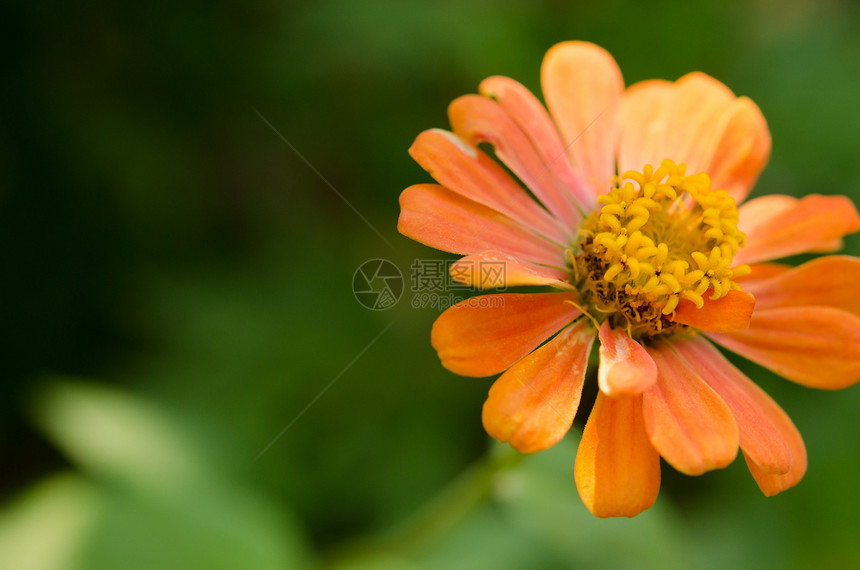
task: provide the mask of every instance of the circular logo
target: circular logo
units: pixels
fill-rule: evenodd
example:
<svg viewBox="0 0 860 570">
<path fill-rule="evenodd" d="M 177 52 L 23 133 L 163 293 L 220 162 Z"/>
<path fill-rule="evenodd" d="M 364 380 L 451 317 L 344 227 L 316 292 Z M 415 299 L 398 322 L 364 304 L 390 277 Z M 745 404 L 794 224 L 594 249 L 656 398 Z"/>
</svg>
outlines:
<svg viewBox="0 0 860 570">
<path fill-rule="evenodd" d="M 363 306 L 372 310 L 385 310 L 395 305 L 401 297 L 404 289 L 404 279 L 398 267 L 390 261 L 383 259 L 374 259 L 365 262 L 357 269 L 353 277 L 352 287 L 355 298 Z"/>
</svg>

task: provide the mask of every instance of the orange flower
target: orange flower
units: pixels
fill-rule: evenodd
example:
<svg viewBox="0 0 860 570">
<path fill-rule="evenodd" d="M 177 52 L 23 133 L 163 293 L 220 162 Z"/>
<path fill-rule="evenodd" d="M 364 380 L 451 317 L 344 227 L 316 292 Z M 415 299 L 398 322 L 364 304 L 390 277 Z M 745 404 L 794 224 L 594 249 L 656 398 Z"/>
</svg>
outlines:
<svg viewBox="0 0 860 570">
<path fill-rule="evenodd" d="M 739 446 L 759 487 L 769 497 L 798 483 L 808 466 L 804 444 L 792 421 L 769 396 L 724 358 L 710 340 L 801 384 L 824 389 L 843 388 L 860 380 L 860 259 L 843 256 L 823 257 L 794 268 L 767 261 L 799 253 L 835 251 L 844 235 L 860 230 L 860 218 L 850 200 L 839 196 L 764 196 L 742 204 L 770 155 L 771 137 L 759 107 L 707 75 L 692 72 L 677 81 L 647 80 L 625 89 L 619 68 L 609 53 L 590 43 L 568 42 L 554 46 L 544 58 L 541 80 L 549 113 L 530 91 L 510 78 L 491 77 L 480 84 L 480 94 L 460 97 L 448 107 L 453 132 L 432 129 L 419 134 L 409 153 L 440 183 L 413 185 L 401 194 L 400 232 L 427 245 L 465 256 L 451 273 L 473 287 L 493 286 L 479 270 L 481 262 L 504 262 L 506 286 L 543 286 L 557 291 L 496 295 L 499 302 L 453 306 L 436 319 L 431 339 L 445 368 L 468 377 L 502 374 L 492 386 L 482 412 L 487 433 L 526 454 L 546 449 L 562 439 L 574 420 L 594 339 L 599 338 L 598 396 L 584 430 L 575 463 L 575 481 L 585 505 L 598 517 L 634 516 L 655 503 L 660 483 L 660 456 L 681 472 L 694 476 L 732 463 Z M 508 170 L 484 153 L 478 144 L 488 143 Z"/>
</svg>

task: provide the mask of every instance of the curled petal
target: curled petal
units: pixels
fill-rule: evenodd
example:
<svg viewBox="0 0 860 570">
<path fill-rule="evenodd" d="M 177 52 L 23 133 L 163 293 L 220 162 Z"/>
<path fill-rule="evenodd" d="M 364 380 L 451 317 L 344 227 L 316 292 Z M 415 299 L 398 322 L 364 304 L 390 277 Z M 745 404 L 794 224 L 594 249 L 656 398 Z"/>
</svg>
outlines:
<svg viewBox="0 0 860 570">
<path fill-rule="evenodd" d="M 456 282 L 469 286 L 481 289 L 520 286 L 538 286 L 545 285 L 563 289 L 574 289 L 567 281 L 568 275 L 563 271 L 526 262 L 519 260 L 512 256 L 495 251 L 487 251 L 464 257 L 453 264 L 450 269 L 450 274 Z"/>
<path fill-rule="evenodd" d="M 494 160 L 481 150 L 467 143 L 451 132 L 438 129 L 431 129 L 420 133 L 409 150 L 410 155 L 442 185 L 474 201 L 504 214 L 523 225 L 560 243 L 568 243 L 570 230 L 563 229 L 559 222 L 528 195 L 512 177 Z"/>
<path fill-rule="evenodd" d="M 660 467 L 659 456 L 648 439 L 642 413 L 642 396 L 615 399 L 598 392 L 597 398 L 584 430 L 578 449 L 575 466 L 575 479 L 578 491 L 587 508 L 597 517 L 633 517 L 653 505 L 659 492 L 660 480 Z"/>
<path fill-rule="evenodd" d="M 459 375 L 481 377 L 498 373 L 508 368 L 581 314 L 570 302 L 578 298 L 574 292 L 559 293 L 513 294 L 488 295 L 467 299 L 449 308 L 439 316 L 432 327 L 431 342 L 438 354 L 443 365 L 449 370 Z"/>
<path fill-rule="evenodd" d="M 733 290 L 728 292 L 725 296 L 711 301 L 709 292 L 703 296 L 704 304 L 700 309 L 693 302 L 686 299 L 680 301 L 674 315 L 673 320 L 679 323 L 688 325 L 701 330 L 719 332 L 729 332 L 747 329 L 757 301 L 752 294 L 741 291 Z"/>
<path fill-rule="evenodd" d="M 734 256 L 735 264 L 755 263 L 812 251 L 829 251 L 844 236 L 860 230 L 860 218 L 852 202 L 844 196 L 825 196 L 813 194 L 800 199 L 779 195 L 765 196 L 754 199 L 739 208 L 740 220 L 738 226 L 747 236 L 747 245 Z"/>
<path fill-rule="evenodd" d="M 860 380 L 860 318 L 847 312 L 829 307 L 817 306 L 775 308 L 756 310 L 747 330 L 723 334 L 708 333 L 709 337 L 723 346 L 775 372 L 788 379 L 813 388 L 830 389 L 840 389 L 851 385 Z"/>
<path fill-rule="evenodd" d="M 745 288 L 755 295 L 758 309 L 813 305 L 833 307 L 860 316 L 860 296 L 857 291 L 860 280 L 860 258 L 834 255 L 818 258 L 791 269 L 787 268 L 773 275 L 771 279 L 755 280 L 743 284 Z"/>
<path fill-rule="evenodd" d="M 658 375 L 657 383 L 643 394 L 643 405 L 645 424 L 651 442 L 667 462 L 680 471 L 689 475 L 698 475 L 710 470 L 724 467 L 733 461 L 737 453 L 739 440 L 738 427 L 726 403 L 666 344 L 648 350 L 657 365 Z"/>
<path fill-rule="evenodd" d="M 595 333 L 588 321 L 581 320 L 560 333 L 554 338 L 515 364 L 496 380 L 483 407 L 482 420 L 488 434 L 502 442 L 508 442 L 521 453 L 533 453 L 549 448 L 560 440 L 570 428 L 579 404 L 588 359 Z"/>
<path fill-rule="evenodd" d="M 605 321 L 601 326 L 599 333 L 600 338 L 598 379 L 600 390 L 609 397 L 626 397 L 640 394 L 654 384 L 657 378 L 657 370 L 654 361 L 644 348 L 637 342 L 629 337 L 623 330 L 610 328 L 609 322 Z"/>
<path fill-rule="evenodd" d="M 573 165 L 597 195 L 605 192 L 615 172 L 615 118 L 624 88 L 624 83 L 620 70 L 611 55 L 603 49 L 591 43 L 575 41 L 557 44 L 548 51 L 544 59 L 541 71 L 541 80 L 547 105 L 560 130 L 563 142 Z"/>
<path fill-rule="evenodd" d="M 561 247 L 534 234 L 512 220 L 496 211 L 468 199 L 444 187 L 430 184 L 413 185 L 402 192 L 400 198 L 401 212 L 398 222 L 398 229 L 402 234 L 434 248 L 460 254 L 470 254 L 488 250 L 495 250 L 527 261 L 552 265 L 564 266 L 564 255 Z"/>
<path fill-rule="evenodd" d="M 500 76 L 493 76 L 482 81 L 479 88 L 481 94 L 495 99 L 529 137 L 545 163 L 583 211 L 590 211 L 596 204 L 594 194 L 572 168 L 558 132 L 543 104 L 526 88 L 515 80 Z"/>
</svg>

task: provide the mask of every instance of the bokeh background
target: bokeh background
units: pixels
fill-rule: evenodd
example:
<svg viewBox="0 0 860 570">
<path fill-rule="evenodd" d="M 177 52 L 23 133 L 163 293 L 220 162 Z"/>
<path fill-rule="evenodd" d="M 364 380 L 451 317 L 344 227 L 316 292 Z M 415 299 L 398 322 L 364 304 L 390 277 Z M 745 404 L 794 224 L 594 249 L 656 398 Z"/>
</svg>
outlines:
<svg viewBox="0 0 860 570">
<path fill-rule="evenodd" d="M 3 394 L 0 403 L 0 567 L 9 569 L 214 568 L 589 568 L 848 567 L 860 565 L 860 388 L 820 393 L 790 384 L 751 364 L 741 366 L 788 411 L 808 443 L 810 470 L 800 486 L 776 498 L 764 499 L 740 460 L 724 470 L 689 479 L 665 467 L 657 506 L 633 520 L 593 519 L 576 496 L 572 467 L 582 420 L 561 444 L 538 456 L 522 458 L 490 443 L 480 424 L 480 410 L 491 380 L 459 378 L 441 368 L 428 342 L 436 308 L 411 306 L 409 290 L 392 310 L 363 309 L 351 292 L 354 270 L 369 258 L 391 259 L 407 276 L 413 259 L 452 259 L 397 234 L 398 194 L 405 186 L 430 179 L 405 153 L 421 129 L 447 126 L 446 105 L 491 74 L 511 75 L 539 93 L 539 67 L 544 52 L 558 40 L 589 39 L 613 52 L 628 82 L 703 70 L 760 104 L 774 136 L 773 157 L 755 192 L 847 194 L 860 201 L 860 9 L 856 3 L 761 0 L 723 3 L 541 2 L 332 0 L 246 3 L 224 0 L 170 4 L 13 2 L 2 7 L 4 68 L 0 138 L 0 225 Z M 850 236 L 845 252 L 860 254 L 860 238 Z"/>
</svg>

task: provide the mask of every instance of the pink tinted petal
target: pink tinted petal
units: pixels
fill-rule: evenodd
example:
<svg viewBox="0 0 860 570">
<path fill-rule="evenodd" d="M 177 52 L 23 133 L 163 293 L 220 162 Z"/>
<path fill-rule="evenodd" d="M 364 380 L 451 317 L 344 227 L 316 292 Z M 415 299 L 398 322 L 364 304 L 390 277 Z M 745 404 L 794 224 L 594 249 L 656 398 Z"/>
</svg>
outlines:
<svg viewBox="0 0 860 570">
<path fill-rule="evenodd" d="M 769 279 L 744 282 L 744 288 L 755 296 L 757 309 L 813 305 L 833 307 L 860 316 L 860 295 L 857 288 L 860 283 L 860 258 L 834 255 L 818 258 L 791 269 L 784 269 L 778 274 Z"/>
<path fill-rule="evenodd" d="M 611 397 L 626 397 L 640 394 L 645 390 L 651 387 L 657 380 L 657 370 L 654 361 L 644 348 L 637 342 L 629 337 L 622 329 L 611 329 L 608 321 L 604 321 L 599 332 L 600 337 L 598 380 L 601 391 Z"/>
<path fill-rule="evenodd" d="M 452 133 L 437 129 L 431 129 L 420 134 L 409 149 L 410 155 L 442 185 L 474 201 L 505 214 L 523 225 L 560 243 L 568 243 L 570 230 L 563 228 L 559 222 L 528 195 L 499 164 L 482 151 L 467 143 Z"/>
<path fill-rule="evenodd" d="M 488 295 L 467 299 L 446 310 L 436 319 L 431 332 L 431 343 L 436 350 L 444 367 L 458 375 L 479 377 L 496 374 L 508 368 L 581 314 L 569 301 L 577 301 L 578 296 L 573 292 L 558 293 Z"/>
<path fill-rule="evenodd" d="M 608 190 L 611 179 L 615 174 L 615 118 L 624 88 L 621 72 L 612 56 L 602 48 L 587 42 L 565 42 L 553 46 L 545 56 L 541 71 L 541 80 L 547 105 L 561 133 L 563 143 L 574 167 L 597 195 Z"/>
<path fill-rule="evenodd" d="M 851 385 L 860 380 L 860 318 L 847 312 L 829 307 L 817 306 L 775 308 L 756 310 L 747 330 L 724 334 L 707 333 L 709 337 L 719 344 L 767 368 L 788 379 L 807 386 L 824 389 L 840 389 Z"/>
<path fill-rule="evenodd" d="M 712 389 L 717 392 L 730 409 L 739 428 L 739 443 L 746 455 L 767 474 L 785 475 L 791 470 L 793 463 L 792 451 L 786 442 L 798 438 L 797 430 L 779 406 L 760 388 L 724 358 L 714 346 L 701 336 L 690 340 L 673 342 L 675 349 Z M 796 463 L 805 465 L 805 459 Z"/>
<path fill-rule="evenodd" d="M 663 159 L 670 158 L 664 154 L 667 134 L 667 117 L 671 111 L 670 104 L 674 88 L 673 83 L 663 80 L 650 80 L 633 84 L 625 94 L 618 119 L 618 170 L 620 175 L 631 169 L 640 172 L 647 163 L 658 169 Z"/>
<path fill-rule="evenodd" d="M 589 355 L 595 332 L 588 321 L 581 320 L 576 324 L 566 329 L 554 338 L 515 364 L 496 380 L 483 407 L 482 420 L 488 434 L 502 442 L 507 442 L 521 453 L 535 453 L 555 445 L 569 430 L 578 408 Z"/>
<path fill-rule="evenodd" d="M 570 228 L 576 227 L 581 219 L 581 215 L 575 207 L 567 191 L 555 177 L 554 173 L 539 154 L 526 134 L 498 103 L 488 98 L 477 95 L 466 95 L 453 100 L 448 110 L 449 118 L 454 132 L 467 141 L 475 145 L 481 142 L 487 142 L 494 147 L 497 155 L 520 179 L 550 211 Z"/>
<path fill-rule="evenodd" d="M 643 409 L 646 428 L 651 442 L 665 460 L 678 470 L 689 475 L 698 475 L 710 470 L 724 467 L 733 461 L 737 453 L 739 438 L 737 425 L 726 403 L 666 344 L 648 350 L 657 365 L 658 377 L 656 384 L 643 394 Z"/>
<path fill-rule="evenodd" d="M 644 425 L 641 396 L 614 399 L 598 391 L 597 398 L 584 430 L 578 449 L 575 465 L 575 480 L 578 491 L 585 505 L 596 517 L 633 517 L 652 506 L 658 495 L 661 477 L 659 455 L 650 442 Z"/>
<path fill-rule="evenodd" d="M 593 193 L 573 170 L 567 157 L 567 153 L 557 130 L 543 104 L 527 89 L 515 80 L 500 76 L 496 76 L 485 79 L 480 85 L 479 93 L 494 98 L 528 136 L 544 162 L 583 211 L 587 212 L 592 210 L 596 204 Z"/>
<path fill-rule="evenodd" d="M 693 72 L 682 77 L 675 84 L 672 97 L 667 110 L 667 133 L 664 157 L 687 165 L 687 173 L 711 172 L 709 168 L 714 152 L 711 142 L 718 133 L 721 118 L 736 98 L 734 94 L 721 82 L 701 72 Z"/>
<path fill-rule="evenodd" d="M 786 196 L 775 195 L 757 198 L 741 206 L 739 210 L 740 218 L 738 228 L 747 234 L 747 245 L 738 252 L 734 259 L 736 265 L 770 260 L 811 251 L 821 251 L 843 237 L 860 229 L 860 218 L 852 202 L 844 196 L 809 195 L 799 199 Z"/>
<path fill-rule="evenodd" d="M 572 285 L 567 282 L 568 274 L 563 271 L 522 261 L 512 256 L 495 251 L 489 251 L 463 257 L 451 266 L 450 273 L 455 282 L 481 289 L 502 287 L 546 285 L 564 289 L 573 289 Z"/>
<path fill-rule="evenodd" d="M 451 253 L 469 254 L 489 250 L 495 250 L 527 261 L 564 267 L 564 254 L 560 247 L 530 232 L 509 218 L 492 209 L 472 201 L 444 187 L 430 184 L 413 185 L 403 191 L 400 197 L 401 212 L 398 222 L 398 229 L 401 233 L 426 245 Z"/>
<path fill-rule="evenodd" d="M 752 101 L 744 97 L 738 98 L 722 83 L 702 73 L 694 72 L 683 77 L 673 84 L 655 79 L 635 84 L 627 92 L 619 120 L 621 132 L 619 136 L 619 173 L 631 169 L 640 171 L 646 163 L 656 167 L 665 157 L 686 165 L 688 174 L 706 172 L 712 177 L 712 188 L 726 190 L 739 201 L 746 196 L 763 168 L 770 154 L 770 135 L 762 114 Z"/>
<path fill-rule="evenodd" d="M 726 190 L 739 203 L 745 199 L 754 185 L 769 159 L 771 151 L 771 136 L 764 117 L 756 104 L 746 97 L 740 97 L 732 102 L 731 106 L 723 115 L 719 128 L 721 132 L 715 140 L 710 163 L 703 169 L 711 175 L 713 188 Z"/>
</svg>

